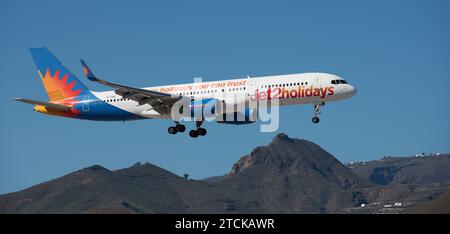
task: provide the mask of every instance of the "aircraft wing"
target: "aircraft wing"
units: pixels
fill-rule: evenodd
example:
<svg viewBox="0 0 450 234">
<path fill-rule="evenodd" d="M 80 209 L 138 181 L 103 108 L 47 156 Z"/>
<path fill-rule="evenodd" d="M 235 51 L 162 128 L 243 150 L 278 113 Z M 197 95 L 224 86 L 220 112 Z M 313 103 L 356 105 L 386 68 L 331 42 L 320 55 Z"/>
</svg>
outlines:
<svg viewBox="0 0 450 234">
<path fill-rule="evenodd" d="M 104 80 L 98 78 L 94 75 L 85 62 L 81 60 L 84 72 L 87 78 L 91 81 L 99 83 L 116 89 L 115 93 L 121 96 L 135 101 L 139 103 L 139 105 L 148 104 L 152 106 L 152 109 L 162 114 L 166 113 L 170 113 L 172 105 L 184 97 L 155 91 L 132 87 L 114 83 Z"/>
<path fill-rule="evenodd" d="M 72 109 L 70 108 L 72 107 L 59 104 L 52 103 L 40 101 L 33 100 L 29 99 L 21 98 L 14 98 L 12 99 L 21 102 L 23 102 L 29 104 L 38 105 L 48 107 L 52 109 L 63 111 L 66 111 Z"/>
</svg>

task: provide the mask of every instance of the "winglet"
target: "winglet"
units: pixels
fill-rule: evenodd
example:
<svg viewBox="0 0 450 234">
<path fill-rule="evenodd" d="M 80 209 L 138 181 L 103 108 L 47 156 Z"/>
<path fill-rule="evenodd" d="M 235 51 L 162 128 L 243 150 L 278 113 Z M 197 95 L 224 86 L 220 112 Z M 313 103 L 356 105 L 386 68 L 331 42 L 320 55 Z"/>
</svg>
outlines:
<svg viewBox="0 0 450 234">
<path fill-rule="evenodd" d="M 85 75 L 89 80 L 93 81 L 97 81 L 99 80 L 93 73 L 87 65 L 83 60 L 80 60 L 83 68 L 83 71 Z"/>
</svg>

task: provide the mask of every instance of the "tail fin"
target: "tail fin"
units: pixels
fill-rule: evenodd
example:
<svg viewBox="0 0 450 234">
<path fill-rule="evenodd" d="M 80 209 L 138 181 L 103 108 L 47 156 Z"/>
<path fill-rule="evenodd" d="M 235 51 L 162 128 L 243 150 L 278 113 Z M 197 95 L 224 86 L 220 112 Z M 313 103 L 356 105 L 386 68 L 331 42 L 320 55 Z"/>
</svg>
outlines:
<svg viewBox="0 0 450 234">
<path fill-rule="evenodd" d="M 30 51 L 36 66 L 38 70 L 39 75 L 43 83 L 47 93 L 50 101 L 54 101 L 62 99 L 71 98 L 76 97 L 84 93 L 89 92 L 89 89 L 73 74 L 45 47 L 39 48 L 30 48 Z"/>
</svg>

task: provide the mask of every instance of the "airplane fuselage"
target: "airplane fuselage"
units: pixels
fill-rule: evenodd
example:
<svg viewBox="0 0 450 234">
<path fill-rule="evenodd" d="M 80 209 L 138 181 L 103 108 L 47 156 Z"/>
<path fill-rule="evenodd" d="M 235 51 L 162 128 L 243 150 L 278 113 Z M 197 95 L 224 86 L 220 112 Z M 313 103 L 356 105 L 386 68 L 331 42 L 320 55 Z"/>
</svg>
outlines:
<svg viewBox="0 0 450 234">
<path fill-rule="evenodd" d="M 238 101 L 258 100 L 261 101 L 278 99 L 278 102 L 271 102 L 282 106 L 287 105 L 310 104 L 317 104 L 349 98 L 356 94 L 356 89 L 352 86 L 348 84 L 332 84 L 332 80 L 341 80 L 343 79 L 335 75 L 324 73 L 302 73 L 296 74 L 260 77 L 193 83 L 180 84 L 150 87 L 143 88 L 143 89 L 180 96 L 188 97 L 194 99 L 213 99 L 222 100 L 226 103 L 230 103 Z M 150 104 L 139 105 L 141 104 L 128 98 L 124 98 L 113 91 L 96 92 L 92 91 L 93 96 L 87 96 L 79 103 L 82 114 L 77 117 L 93 120 L 100 120 L 119 121 L 149 118 L 158 118 L 171 119 L 170 113 L 162 114 L 152 109 Z M 107 108 L 108 104 L 126 112 L 126 113 L 111 108 Z"/>
<path fill-rule="evenodd" d="M 173 119 L 176 125 L 168 128 L 170 135 L 185 131 L 185 126 L 179 123 L 186 118 L 196 121 L 196 128 L 189 132 L 190 137 L 206 136 L 206 129 L 200 127 L 205 120 L 214 120 L 219 123 L 230 124 L 246 124 L 255 122 L 260 115 L 259 111 L 267 107 L 304 104 L 313 104 L 314 110 L 313 123 L 319 123 L 320 107 L 329 102 L 350 98 L 356 94 L 356 89 L 338 76 L 326 73 L 307 73 L 271 76 L 215 81 L 180 84 L 140 88 L 110 82 L 96 77 L 85 62 L 81 60 L 84 74 L 88 80 L 113 88 L 112 91 L 97 92 L 91 90 L 72 73 L 45 47 L 29 49 L 34 61 L 40 78 L 49 97 L 49 101 L 41 101 L 24 98 L 16 98 L 14 100 L 34 105 L 34 110 L 41 113 L 71 118 L 101 121 L 125 121 L 143 119 Z"/>
</svg>

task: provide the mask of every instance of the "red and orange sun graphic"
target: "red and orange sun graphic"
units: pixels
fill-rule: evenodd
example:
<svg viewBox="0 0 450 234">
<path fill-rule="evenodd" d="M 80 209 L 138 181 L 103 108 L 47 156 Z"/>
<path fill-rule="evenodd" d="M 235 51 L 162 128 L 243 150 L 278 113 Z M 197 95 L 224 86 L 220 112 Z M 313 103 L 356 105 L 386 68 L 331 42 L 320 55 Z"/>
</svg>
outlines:
<svg viewBox="0 0 450 234">
<path fill-rule="evenodd" d="M 56 70 L 53 76 L 48 68 L 43 77 L 40 71 L 38 72 L 43 83 L 49 98 L 50 102 L 61 104 L 72 107 L 79 102 L 79 100 L 73 100 L 78 96 L 82 90 L 82 89 L 74 90 L 73 89 L 77 82 L 76 80 L 70 83 L 66 83 L 68 82 L 69 73 L 64 75 L 60 79 L 60 69 Z M 63 114 L 71 116 L 78 114 L 81 111 L 71 108 L 70 112 Z"/>
</svg>

